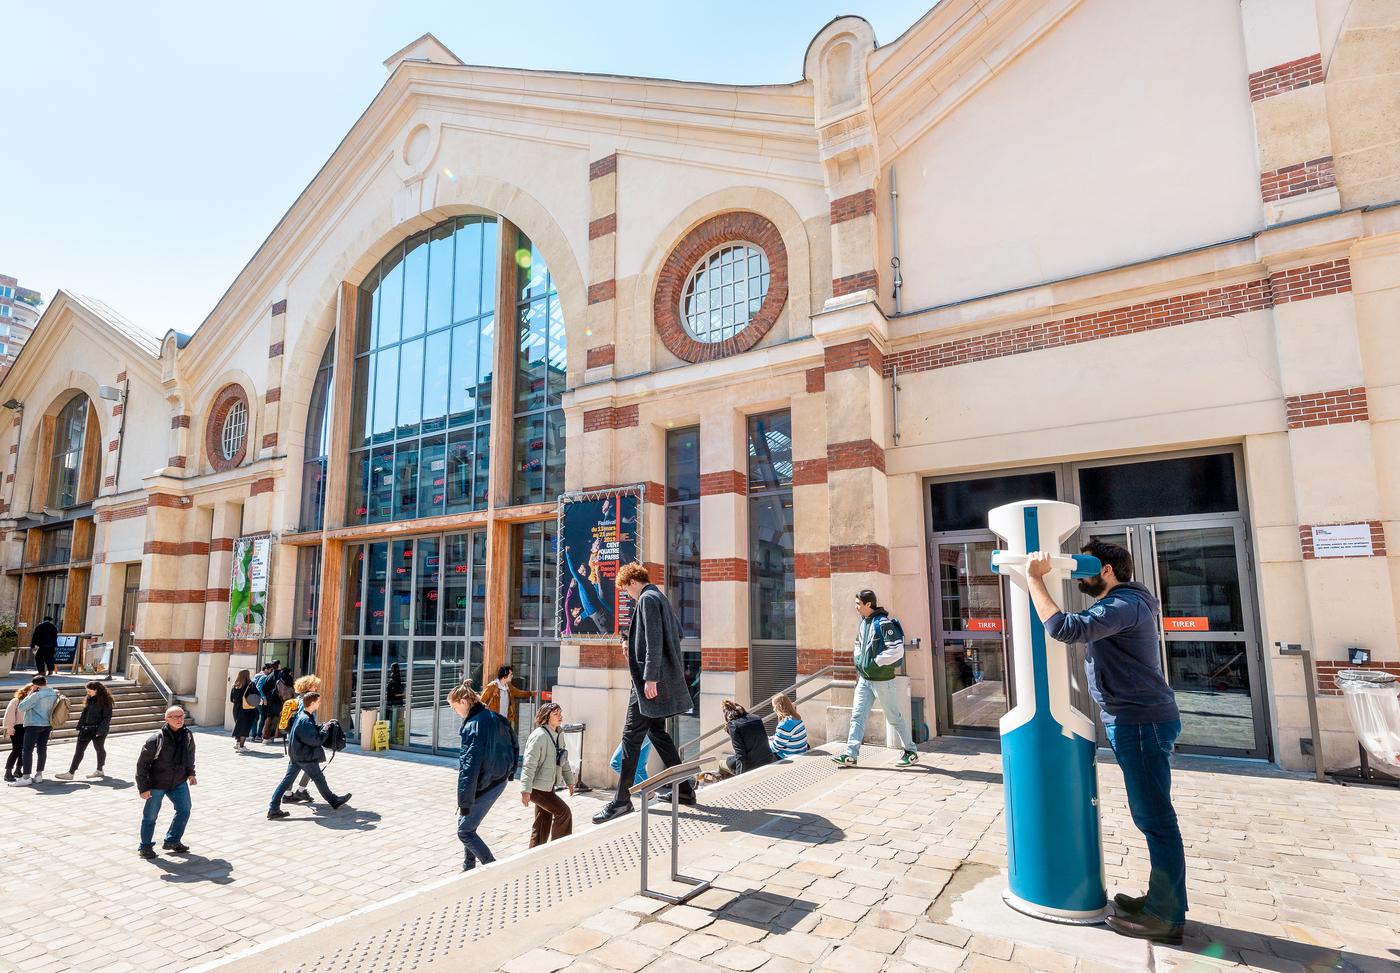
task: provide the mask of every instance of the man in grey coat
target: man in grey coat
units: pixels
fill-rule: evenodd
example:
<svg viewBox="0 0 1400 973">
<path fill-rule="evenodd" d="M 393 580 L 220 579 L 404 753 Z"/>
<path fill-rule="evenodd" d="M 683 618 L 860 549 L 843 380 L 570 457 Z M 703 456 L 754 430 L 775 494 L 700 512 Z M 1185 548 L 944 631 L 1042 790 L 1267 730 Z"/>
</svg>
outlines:
<svg viewBox="0 0 1400 973">
<path fill-rule="evenodd" d="M 592 818 L 598 825 L 634 810 L 628 791 L 635 774 L 643 739 L 649 737 L 664 766 L 670 767 L 682 762 L 677 748 L 665 725 L 668 718 L 691 710 L 692 700 L 682 661 L 679 622 L 666 597 L 650 581 L 648 571 L 640 564 L 627 564 L 620 569 L 616 578 L 617 587 L 627 593 L 634 603 L 628 634 L 628 664 L 633 685 L 623 732 L 621 768 L 615 798 Z M 680 803 L 695 804 L 696 800 L 692 782 L 681 784 Z"/>
</svg>

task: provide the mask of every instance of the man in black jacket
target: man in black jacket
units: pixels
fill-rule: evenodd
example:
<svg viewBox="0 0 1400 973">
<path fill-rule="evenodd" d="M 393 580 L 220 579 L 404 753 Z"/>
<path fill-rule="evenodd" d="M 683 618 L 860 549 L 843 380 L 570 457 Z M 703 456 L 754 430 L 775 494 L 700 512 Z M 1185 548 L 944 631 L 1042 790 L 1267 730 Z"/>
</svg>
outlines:
<svg viewBox="0 0 1400 973">
<path fill-rule="evenodd" d="M 634 601 L 628 633 L 628 664 L 633 684 L 622 737 L 622 758 L 616 795 L 592 820 L 599 824 L 633 811 L 629 791 L 635 774 L 643 739 L 648 737 L 667 768 L 683 762 L 666 726 L 667 718 L 690 711 L 692 701 L 680 650 L 680 625 L 671 605 L 657 587 L 650 583 L 648 571 L 640 564 L 627 564 L 620 569 L 614 583 Z M 681 785 L 680 803 L 696 804 L 694 785 L 688 780 Z"/>
<path fill-rule="evenodd" d="M 478 694 L 465 682 L 448 693 L 448 703 L 461 719 L 458 792 L 458 836 L 464 847 L 463 871 L 471 871 L 479 863 L 488 864 L 496 860 L 478 832 L 481 822 L 515 775 L 519 751 L 513 728 L 509 721 L 482 704 Z"/>
<path fill-rule="evenodd" d="M 168 796 L 175 810 L 175 816 L 165 836 L 162 849 L 182 854 L 189 852 L 189 848 L 181 842 L 191 811 L 190 786 L 197 785 L 195 766 L 195 740 L 191 731 L 185 727 L 185 711 L 179 706 L 170 706 L 165 713 L 165 725 L 145 741 L 138 759 L 136 771 L 136 785 L 140 796 L 145 802 L 142 818 L 139 852 L 142 858 L 151 859 L 158 857 L 153 847 L 154 830 L 163 799 Z"/>
<path fill-rule="evenodd" d="M 54 659 L 57 647 L 58 629 L 51 616 L 45 616 L 42 621 L 33 631 L 31 639 L 31 648 L 38 675 L 49 675 L 55 673 Z"/>
</svg>

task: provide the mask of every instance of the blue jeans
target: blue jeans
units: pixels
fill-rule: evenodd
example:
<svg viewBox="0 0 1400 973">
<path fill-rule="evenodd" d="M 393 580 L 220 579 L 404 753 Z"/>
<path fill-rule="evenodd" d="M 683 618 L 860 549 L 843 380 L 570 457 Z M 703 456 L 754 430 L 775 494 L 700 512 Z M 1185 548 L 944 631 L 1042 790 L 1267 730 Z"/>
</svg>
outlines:
<svg viewBox="0 0 1400 973">
<path fill-rule="evenodd" d="M 319 763 L 302 763 L 290 760 L 283 777 L 273 792 L 269 807 L 269 811 L 278 811 L 285 793 L 291 786 L 298 773 L 303 773 L 313 782 L 324 801 L 328 804 L 333 803 L 335 796 L 329 788 Z"/>
<path fill-rule="evenodd" d="M 170 790 L 151 789 L 149 798 L 145 801 L 140 831 L 141 847 L 148 847 L 153 844 L 155 825 L 163 800 L 168 796 L 175 810 L 175 814 L 164 840 L 168 842 L 180 842 L 191 814 L 191 800 L 188 782 L 183 782 L 175 788 Z"/>
<path fill-rule="evenodd" d="M 483 865 L 495 861 L 495 857 L 482 839 L 477 835 L 477 830 L 494 803 L 504 791 L 509 780 L 505 779 L 477 796 L 468 814 L 459 814 L 458 835 L 464 846 L 464 870 L 470 870 L 476 866 L 478 859 Z"/>
<path fill-rule="evenodd" d="M 852 758 L 858 757 L 867 719 L 874 699 L 878 698 L 885 714 L 888 725 L 894 728 L 904 751 L 912 751 L 916 749 L 913 738 L 899 705 L 898 695 L 895 691 L 896 680 L 872 681 L 859 676 L 854 696 L 850 727 L 845 755 Z"/>
<path fill-rule="evenodd" d="M 1145 837 L 1150 857 L 1150 874 L 1145 911 L 1154 917 L 1175 924 L 1184 924 L 1187 906 L 1186 869 L 1183 843 L 1170 795 L 1171 783 L 1170 757 L 1181 730 L 1180 720 L 1137 724 L 1114 723 L 1105 725 L 1108 740 L 1123 773 L 1132 821 Z"/>
</svg>

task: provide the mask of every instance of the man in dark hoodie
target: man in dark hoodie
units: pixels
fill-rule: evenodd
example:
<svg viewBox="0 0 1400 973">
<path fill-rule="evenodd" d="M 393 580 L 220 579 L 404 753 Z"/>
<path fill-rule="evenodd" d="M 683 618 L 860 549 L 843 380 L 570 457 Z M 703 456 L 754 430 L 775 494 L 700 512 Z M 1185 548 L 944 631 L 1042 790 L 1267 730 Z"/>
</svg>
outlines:
<svg viewBox="0 0 1400 973">
<path fill-rule="evenodd" d="M 1100 575 L 1077 582 L 1083 592 L 1098 599 L 1085 613 L 1063 613 L 1043 581 L 1051 566 L 1048 553 L 1038 552 L 1030 556 L 1027 574 L 1032 601 L 1049 637 L 1066 644 L 1086 643 L 1086 666 L 1091 696 L 1099 706 L 1108 739 L 1123 772 L 1132 819 L 1146 839 L 1151 862 L 1149 885 L 1146 896 L 1115 895 L 1114 901 L 1121 914 L 1108 917 L 1108 925 L 1121 935 L 1170 943 L 1181 943 L 1187 903 L 1184 848 L 1170 794 L 1171 781 L 1170 756 L 1182 726 L 1174 695 L 1162 671 L 1158 600 L 1142 585 L 1132 581 L 1133 559 L 1125 548 L 1095 539 L 1081 549 L 1102 562 Z"/>
</svg>

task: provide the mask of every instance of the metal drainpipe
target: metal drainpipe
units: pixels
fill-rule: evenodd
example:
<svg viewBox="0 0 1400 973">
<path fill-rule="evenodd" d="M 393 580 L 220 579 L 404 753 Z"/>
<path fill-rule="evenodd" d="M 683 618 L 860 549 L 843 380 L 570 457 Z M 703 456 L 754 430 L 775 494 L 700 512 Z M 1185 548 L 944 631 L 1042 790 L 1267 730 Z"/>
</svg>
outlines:
<svg viewBox="0 0 1400 973">
<path fill-rule="evenodd" d="M 898 196 L 895 167 L 891 165 L 890 172 L 891 221 L 892 237 L 892 251 L 891 264 L 893 271 L 893 290 L 894 312 L 897 315 L 901 313 L 901 290 L 903 285 L 899 252 L 898 213 Z"/>
<path fill-rule="evenodd" d="M 112 494 L 120 492 L 119 481 L 122 455 L 124 444 L 124 432 L 126 421 L 130 379 L 124 380 L 121 403 L 122 408 L 121 419 L 117 432 L 118 444 L 113 481 Z"/>
</svg>

